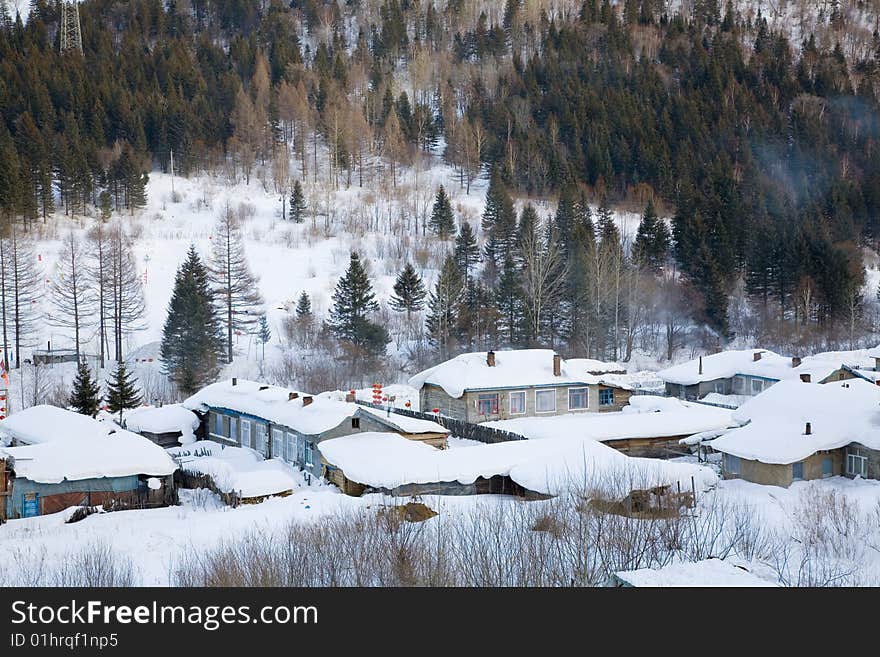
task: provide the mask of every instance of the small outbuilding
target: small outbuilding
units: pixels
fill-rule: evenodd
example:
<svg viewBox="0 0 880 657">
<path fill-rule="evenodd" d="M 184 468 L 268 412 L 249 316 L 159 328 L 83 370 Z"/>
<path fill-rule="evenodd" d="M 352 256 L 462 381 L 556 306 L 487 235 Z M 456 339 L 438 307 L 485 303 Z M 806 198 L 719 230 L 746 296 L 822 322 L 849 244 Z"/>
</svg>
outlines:
<svg viewBox="0 0 880 657">
<path fill-rule="evenodd" d="M 758 587 L 777 587 L 778 584 L 758 576 L 743 567 L 715 558 L 692 562 L 677 562 L 655 569 L 649 568 L 627 571 L 620 571 L 613 574 L 607 585 L 611 587 Z"/>
<path fill-rule="evenodd" d="M 168 448 L 188 444 L 196 440 L 195 433 L 200 424 L 198 416 L 188 409 L 179 404 L 169 404 L 158 407 L 148 406 L 135 409 L 126 413 L 124 422 L 125 428 L 141 435 L 164 448 Z"/>
</svg>

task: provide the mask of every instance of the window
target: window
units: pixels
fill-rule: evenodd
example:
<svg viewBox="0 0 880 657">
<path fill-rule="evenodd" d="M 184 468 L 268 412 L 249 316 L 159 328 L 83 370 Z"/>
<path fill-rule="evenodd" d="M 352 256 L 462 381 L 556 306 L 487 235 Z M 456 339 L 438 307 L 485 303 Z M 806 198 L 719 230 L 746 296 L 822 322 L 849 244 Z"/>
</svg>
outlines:
<svg viewBox="0 0 880 657">
<path fill-rule="evenodd" d="M 857 453 L 847 453 L 847 475 L 866 477 L 867 469 L 867 458 Z"/>
<path fill-rule="evenodd" d="M 614 405 L 614 390 L 610 388 L 604 388 L 599 390 L 599 402 L 600 406 L 609 406 Z"/>
<path fill-rule="evenodd" d="M 760 394 L 763 390 L 763 381 L 760 379 L 751 379 L 751 391 L 753 395 Z"/>
<path fill-rule="evenodd" d="M 296 435 L 290 431 L 286 433 L 284 460 L 292 463 L 296 461 Z"/>
<path fill-rule="evenodd" d="M 261 423 L 257 423 L 256 428 L 256 439 L 253 447 L 258 451 L 265 456 L 267 456 L 268 447 L 267 442 L 267 427 Z"/>
<path fill-rule="evenodd" d="M 311 441 L 305 441 L 305 463 L 306 467 L 313 467 L 313 451 L 314 447 Z"/>
<path fill-rule="evenodd" d="M 568 391 L 568 398 L 569 410 L 582 410 L 588 408 L 588 388 L 570 388 Z"/>
<path fill-rule="evenodd" d="M 713 385 L 713 392 L 720 394 L 724 394 L 724 385 L 722 381 L 716 381 Z"/>
<path fill-rule="evenodd" d="M 499 409 L 499 396 L 496 392 L 491 394 L 479 394 L 477 405 L 478 414 L 483 415 L 498 415 Z"/>
<path fill-rule="evenodd" d="M 740 458 L 736 456 L 728 454 L 724 454 L 724 462 L 725 470 L 728 475 L 739 476 L 740 474 Z"/>
<path fill-rule="evenodd" d="M 792 477 L 793 481 L 803 480 L 803 462 L 792 463 Z"/>
<path fill-rule="evenodd" d="M 736 376 L 733 381 L 733 390 L 734 394 L 744 394 L 745 390 L 745 382 L 744 378 L 740 376 Z"/>
<path fill-rule="evenodd" d="M 526 410 L 526 391 L 517 391 L 509 393 L 510 413 L 512 415 L 516 415 L 525 414 Z"/>
<path fill-rule="evenodd" d="M 355 429 L 359 429 L 360 427 L 360 418 L 353 418 L 355 417 L 351 418 L 351 428 Z"/>
<path fill-rule="evenodd" d="M 223 415 L 219 413 L 214 413 L 214 429 L 213 433 L 218 436 L 223 436 Z"/>
<path fill-rule="evenodd" d="M 232 417 L 229 420 L 229 432 L 228 436 L 231 441 L 237 444 L 239 439 L 238 432 L 238 424 L 239 426 L 238 418 Z"/>
<path fill-rule="evenodd" d="M 282 458 L 284 434 L 282 429 L 274 427 L 271 429 L 272 441 L 272 449 L 271 456 L 274 458 Z"/>
<path fill-rule="evenodd" d="M 249 448 L 251 447 L 251 421 L 243 419 L 241 421 L 241 446 Z"/>
<path fill-rule="evenodd" d="M 535 393 L 535 400 L 536 412 L 541 413 L 556 412 L 556 391 L 552 389 L 548 390 L 537 390 Z"/>
<path fill-rule="evenodd" d="M 832 458 L 829 456 L 823 458 L 822 463 L 822 477 L 825 478 L 833 476 L 833 463 Z"/>
</svg>

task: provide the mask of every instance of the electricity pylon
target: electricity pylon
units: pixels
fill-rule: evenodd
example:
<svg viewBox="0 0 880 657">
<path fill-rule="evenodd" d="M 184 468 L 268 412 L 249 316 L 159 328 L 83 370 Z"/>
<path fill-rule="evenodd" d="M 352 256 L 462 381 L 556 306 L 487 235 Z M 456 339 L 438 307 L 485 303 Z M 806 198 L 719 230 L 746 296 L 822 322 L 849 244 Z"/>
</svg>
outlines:
<svg viewBox="0 0 880 657">
<path fill-rule="evenodd" d="M 83 54 L 80 22 L 78 12 L 77 0 L 62 0 L 61 7 L 61 25 L 60 52 L 74 51 Z"/>
</svg>

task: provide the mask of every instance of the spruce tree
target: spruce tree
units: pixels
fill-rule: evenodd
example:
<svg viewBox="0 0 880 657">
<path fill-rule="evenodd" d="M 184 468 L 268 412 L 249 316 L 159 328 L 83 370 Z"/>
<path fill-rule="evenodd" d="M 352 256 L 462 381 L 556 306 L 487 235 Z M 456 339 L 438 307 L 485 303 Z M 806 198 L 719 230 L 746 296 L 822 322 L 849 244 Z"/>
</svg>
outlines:
<svg viewBox="0 0 880 657">
<path fill-rule="evenodd" d="M 266 315 L 264 314 L 260 316 L 257 329 L 257 335 L 262 347 L 262 359 L 265 360 L 265 345 L 270 341 L 272 336 L 269 324 Z"/>
<path fill-rule="evenodd" d="M 633 245 L 633 259 L 640 266 L 657 273 L 665 263 L 668 256 L 670 241 L 669 231 L 665 223 L 657 215 L 652 201 L 648 201 Z"/>
<path fill-rule="evenodd" d="M 328 324 L 331 331 L 337 339 L 348 342 L 372 355 L 384 353 L 386 344 L 390 341 L 390 337 L 385 329 L 369 320 L 369 314 L 379 310 L 371 282 L 357 252 L 352 251 L 350 258 L 350 264 L 345 274 L 339 281 L 332 297 L 333 303 Z"/>
<path fill-rule="evenodd" d="M 305 214 L 307 207 L 301 183 L 298 179 L 294 183 L 290 199 L 290 209 L 289 214 L 290 220 L 296 223 L 303 223 L 305 220 Z"/>
<path fill-rule="evenodd" d="M 133 373 L 129 373 L 124 362 L 118 362 L 112 377 L 107 383 L 107 404 L 111 413 L 118 413 L 120 424 L 122 420 L 122 414 L 124 410 L 135 408 L 142 403 L 142 397 L 138 390 L 136 380 Z"/>
<path fill-rule="evenodd" d="M 438 350 L 442 358 L 448 357 L 454 345 L 453 341 L 456 328 L 457 310 L 464 288 L 462 276 L 452 255 L 448 255 L 445 260 L 435 287 L 429 298 L 426 324 L 429 340 Z"/>
<path fill-rule="evenodd" d="M 436 195 L 429 221 L 429 225 L 432 231 L 442 239 L 450 237 L 455 231 L 455 227 L 454 216 L 450 200 L 441 184 Z"/>
<path fill-rule="evenodd" d="M 476 237 L 472 228 L 469 222 L 466 221 L 462 223 L 459 233 L 455 239 L 455 245 L 453 257 L 462 275 L 466 281 L 470 280 L 472 270 L 480 260 L 480 252 Z"/>
<path fill-rule="evenodd" d="M 100 407 L 101 399 L 100 387 L 96 379 L 93 379 L 87 363 L 83 359 L 79 361 L 76 376 L 73 383 L 73 388 L 67 403 L 78 413 L 92 417 L 96 416 Z"/>
<path fill-rule="evenodd" d="M 192 394 L 215 379 L 219 371 L 223 352 L 223 342 L 221 326 L 212 299 L 207 269 L 191 245 L 186 259 L 178 269 L 165 323 L 160 351 L 164 372 L 176 383 L 183 393 Z"/>
<path fill-rule="evenodd" d="M 310 319 L 312 315 L 311 301 L 309 296 L 304 290 L 299 297 L 295 309 L 296 318 L 301 320 Z"/>
<path fill-rule="evenodd" d="M 488 260 L 496 266 L 500 266 L 507 255 L 511 253 L 514 245 L 516 230 L 516 214 L 513 203 L 501 178 L 500 171 L 496 167 L 493 171 L 486 197 L 486 202 L 482 218 L 482 230 L 488 237 L 485 249 L 485 254 Z"/>
<path fill-rule="evenodd" d="M 509 345 L 514 346 L 519 340 L 524 319 L 523 298 L 522 286 L 519 273 L 512 257 L 508 255 L 504 261 L 496 293 L 496 302 L 500 315 L 500 323 L 502 332 L 505 336 Z"/>
<path fill-rule="evenodd" d="M 427 293 L 422 280 L 410 262 L 408 262 L 399 274 L 393 287 L 393 294 L 389 300 L 389 304 L 396 312 L 407 312 L 407 320 L 411 319 L 412 314 L 421 310 L 424 306 Z"/>
</svg>

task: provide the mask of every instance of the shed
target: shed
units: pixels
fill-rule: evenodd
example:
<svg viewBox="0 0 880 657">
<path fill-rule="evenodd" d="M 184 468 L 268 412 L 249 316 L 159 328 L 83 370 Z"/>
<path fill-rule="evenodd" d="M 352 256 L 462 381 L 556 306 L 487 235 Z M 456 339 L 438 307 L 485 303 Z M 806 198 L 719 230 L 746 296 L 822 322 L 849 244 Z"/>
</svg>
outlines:
<svg viewBox="0 0 880 657">
<path fill-rule="evenodd" d="M 198 428 L 200 423 L 198 415 L 178 404 L 169 404 L 160 407 L 146 406 L 129 411 L 125 416 L 125 428 L 141 435 L 164 448 L 174 447 L 187 444 L 195 441 L 195 432 Z"/>
<path fill-rule="evenodd" d="M 612 575 L 607 585 L 614 587 L 777 587 L 777 584 L 754 574 L 745 568 L 716 558 L 692 562 L 678 562 L 654 569 L 649 568 L 627 571 L 618 571 Z"/>
</svg>

